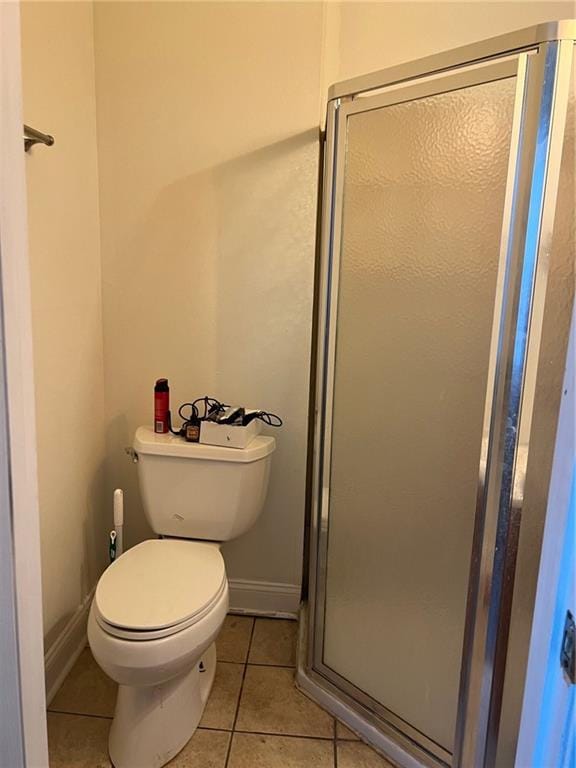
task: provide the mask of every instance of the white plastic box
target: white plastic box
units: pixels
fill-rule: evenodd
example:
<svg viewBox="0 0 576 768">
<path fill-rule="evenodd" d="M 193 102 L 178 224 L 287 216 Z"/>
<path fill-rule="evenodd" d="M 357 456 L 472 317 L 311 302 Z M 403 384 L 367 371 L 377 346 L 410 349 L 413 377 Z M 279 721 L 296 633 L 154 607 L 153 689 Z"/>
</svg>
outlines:
<svg viewBox="0 0 576 768">
<path fill-rule="evenodd" d="M 261 431 L 262 423 L 260 419 L 254 419 L 246 426 L 237 426 L 226 424 L 218 424 L 212 421 L 202 421 L 200 424 L 200 430 L 199 443 L 240 449 L 246 448 Z"/>
</svg>

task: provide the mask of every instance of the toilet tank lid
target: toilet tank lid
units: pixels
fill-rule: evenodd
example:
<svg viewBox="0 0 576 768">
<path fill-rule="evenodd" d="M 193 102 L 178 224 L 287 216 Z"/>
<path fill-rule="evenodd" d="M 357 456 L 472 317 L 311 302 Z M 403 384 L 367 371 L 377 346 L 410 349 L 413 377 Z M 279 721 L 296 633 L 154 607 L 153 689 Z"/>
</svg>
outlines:
<svg viewBox="0 0 576 768">
<path fill-rule="evenodd" d="M 187 442 L 183 438 L 170 434 L 156 434 L 150 426 L 139 426 L 134 437 L 133 447 L 137 454 L 145 454 L 195 459 L 248 463 L 264 458 L 275 450 L 275 437 L 261 435 L 256 436 L 246 448 L 230 448 Z"/>
</svg>

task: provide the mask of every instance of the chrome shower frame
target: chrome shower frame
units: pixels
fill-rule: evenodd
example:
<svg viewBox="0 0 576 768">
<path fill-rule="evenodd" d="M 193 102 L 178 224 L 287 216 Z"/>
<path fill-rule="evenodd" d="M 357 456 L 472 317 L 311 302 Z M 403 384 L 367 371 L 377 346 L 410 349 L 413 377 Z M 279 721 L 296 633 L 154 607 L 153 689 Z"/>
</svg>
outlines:
<svg viewBox="0 0 576 768">
<path fill-rule="evenodd" d="M 576 31 L 576 21 L 561 21 L 533 27 L 336 84 L 329 90 L 326 125 L 318 268 L 317 330 L 315 356 L 309 487 L 308 600 L 304 606 L 297 675 L 298 686 L 402 768 L 447 765 L 463 768 L 479 768 L 493 764 L 500 720 L 518 540 L 538 376 L 551 245 Z M 481 453 L 454 754 L 445 751 L 323 663 L 323 643 L 329 513 L 332 402 L 335 358 L 339 260 L 343 205 L 347 119 L 352 114 L 515 76 L 516 91 L 485 404 Z M 552 456 L 553 443 L 544 447 Z M 563 368 L 564 358 L 553 362 Z M 545 500 L 539 512 L 545 516 Z"/>
</svg>

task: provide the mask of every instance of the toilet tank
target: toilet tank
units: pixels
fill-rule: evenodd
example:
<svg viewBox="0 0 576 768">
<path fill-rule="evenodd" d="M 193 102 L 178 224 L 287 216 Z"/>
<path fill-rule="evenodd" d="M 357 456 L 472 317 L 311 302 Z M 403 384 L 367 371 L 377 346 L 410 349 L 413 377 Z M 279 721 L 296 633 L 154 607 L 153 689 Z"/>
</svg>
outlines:
<svg viewBox="0 0 576 768">
<path fill-rule="evenodd" d="M 262 510 L 267 492 L 272 454 L 275 449 L 275 438 L 259 435 L 244 449 L 228 448 L 187 442 L 182 438 L 168 434 L 157 434 L 149 427 L 142 426 L 136 432 L 133 447 L 137 455 L 139 483 L 146 517 L 154 532 L 161 535 L 223 542 L 237 537 L 252 527 Z"/>
</svg>

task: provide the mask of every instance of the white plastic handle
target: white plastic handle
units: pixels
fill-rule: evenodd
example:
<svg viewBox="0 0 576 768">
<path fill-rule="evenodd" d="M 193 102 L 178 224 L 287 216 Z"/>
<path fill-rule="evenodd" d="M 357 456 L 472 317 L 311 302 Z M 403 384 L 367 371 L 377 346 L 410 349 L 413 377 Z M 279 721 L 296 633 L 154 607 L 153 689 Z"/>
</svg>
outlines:
<svg viewBox="0 0 576 768">
<path fill-rule="evenodd" d="M 114 525 L 116 529 L 123 525 L 123 491 L 120 489 L 116 489 L 114 492 Z"/>
<path fill-rule="evenodd" d="M 117 533 L 116 540 L 116 557 L 119 557 L 123 552 L 123 491 L 117 488 L 114 492 L 114 525 Z"/>
</svg>

